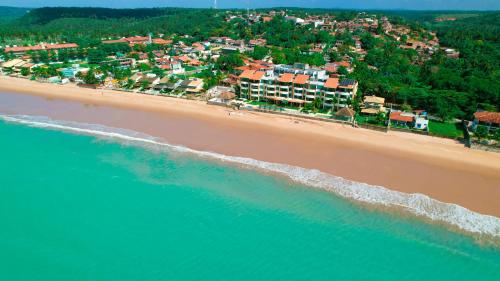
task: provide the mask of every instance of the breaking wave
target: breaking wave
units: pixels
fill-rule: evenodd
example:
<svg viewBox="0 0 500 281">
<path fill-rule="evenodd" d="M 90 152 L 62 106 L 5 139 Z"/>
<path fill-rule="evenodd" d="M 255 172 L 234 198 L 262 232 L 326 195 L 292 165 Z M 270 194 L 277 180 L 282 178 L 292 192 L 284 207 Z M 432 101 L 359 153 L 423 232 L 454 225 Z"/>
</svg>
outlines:
<svg viewBox="0 0 500 281">
<path fill-rule="evenodd" d="M 157 138 L 139 132 L 123 129 L 108 127 L 103 125 L 53 120 L 47 117 L 19 115 L 0 115 L 0 119 L 5 121 L 28 125 L 34 127 L 55 129 L 108 138 L 128 141 L 133 144 L 152 145 L 172 151 L 189 154 L 208 159 L 213 159 L 223 162 L 237 164 L 244 167 L 262 170 L 285 176 L 298 183 L 332 192 L 345 198 L 377 206 L 394 207 L 401 208 L 413 214 L 427 218 L 431 220 L 448 224 L 469 233 L 490 236 L 496 239 L 500 237 L 500 218 L 492 216 L 480 214 L 455 204 L 441 202 L 422 194 L 409 194 L 388 189 L 381 186 L 376 186 L 349 180 L 316 170 L 281 164 L 261 161 L 249 158 L 230 156 L 212 152 L 194 150 L 186 147 L 168 144 Z"/>
</svg>

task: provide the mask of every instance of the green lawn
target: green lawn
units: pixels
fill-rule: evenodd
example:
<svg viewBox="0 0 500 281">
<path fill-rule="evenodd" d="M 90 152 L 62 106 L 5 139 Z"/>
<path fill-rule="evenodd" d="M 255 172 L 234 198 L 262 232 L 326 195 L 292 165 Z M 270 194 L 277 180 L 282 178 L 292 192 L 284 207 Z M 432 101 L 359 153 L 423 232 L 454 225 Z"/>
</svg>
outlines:
<svg viewBox="0 0 500 281">
<path fill-rule="evenodd" d="M 455 138 L 463 138 L 463 131 L 460 123 L 453 123 L 441 122 L 430 120 L 429 123 L 429 132 L 433 135 L 457 139 Z"/>
<path fill-rule="evenodd" d="M 384 122 L 380 122 L 378 121 L 376 116 L 362 116 L 358 114 L 357 114 L 355 118 L 356 122 L 359 124 L 366 124 L 378 126 L 385 126 Z"/>
<path fill-rule="evenodd" d="M 286 105 L 282 104 L 278 105 L 271 103 L 263 101 L 250 101 L 249 104 L 259 106 L 267 107 L 271 108 L 275 108 L 278 110 L 280 109 L 278 108 L 283 108 L 295 110 L 300 110 L 300 108 L 295 106 L 290 105 Z"/>
</svg>

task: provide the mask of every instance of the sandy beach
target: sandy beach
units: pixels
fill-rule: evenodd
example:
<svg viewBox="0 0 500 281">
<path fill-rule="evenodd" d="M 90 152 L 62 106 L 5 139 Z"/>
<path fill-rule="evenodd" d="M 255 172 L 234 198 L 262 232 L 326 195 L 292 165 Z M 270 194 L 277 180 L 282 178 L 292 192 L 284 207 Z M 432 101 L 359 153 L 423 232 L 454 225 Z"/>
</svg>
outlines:
<svg viewBox="0 0 500 281">
<path fill-rule="evenodd" d="M 381 186 L 409 193 L 422 193 L 441 201 L 460 205 L 477 212 L 500 217 L 500 154 L 468 149 L 456 141 L 445 139 L 398 132 L 383 133 L 339 124 L 244 111 L 236 111 L 216 106 L 210 106 L 203 102 L 114 91 L 85 89 L 72 85 L 62 85 L 44 84 L 21 79 L 0 76 L 0 113 L 42 115 L 57 119 L 100 124 L 129 129 L 160 137 L 173 144 L 183 145 L 197 150 L 212 151 L 228 155 L 248 157 L 260 160 L 316 169 L 352 180 Z"/>
</svg>

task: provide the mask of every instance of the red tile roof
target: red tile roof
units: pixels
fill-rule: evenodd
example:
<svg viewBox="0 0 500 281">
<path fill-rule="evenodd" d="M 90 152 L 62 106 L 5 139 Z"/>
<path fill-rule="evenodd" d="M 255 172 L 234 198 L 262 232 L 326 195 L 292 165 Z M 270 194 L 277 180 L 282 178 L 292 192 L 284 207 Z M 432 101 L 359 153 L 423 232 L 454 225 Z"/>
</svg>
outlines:
<svg viewBox="0 0 500 281">
<path fill-rule="evenodd" d="M 5 48 L 5 52 L 19 52 L 34 51 L 45 50 L 43 49 L 50 50 L 54 50 L 68 48 L 77 48 L 78 46 L 77 44 L 73 43 L 65 43 L 63 44 L 43 45 L 28 46 L 14 47 Z"/>
<path fill-rule="evenodd" d="M 251 80 L 260 80 L 265 74 L 265 72 L 260 71 L 256 71 L 251 78 Z"/>
<path fill-rule="evenodd" d="M 337 67 L 334 65 L 326 65 L 325 68 L 326 71 L 330 73 L 336 73 L 337 71 Z"/>
<path fill-rule="evenodd" d="M 337 78 L 329 78 L 324 85 L 325 88 L 336 89 L 338 87 L 339 83 L 339 79 Z"/>
<path fill-rule="evenodd" d="M 155 38 L 157 39 L 152 39 L 152 42 L 155 44 L 162 45 L 166 45 L 171 44 L 174 42 L 171 40 L 167 40 L 160 38 Z"/>
<path fill-rule="evenodd" d="M 289 73 L 285 73 L 281 75 L 278 81 L 284 83 L 291 83 L 294 79 L 294 75 Z"/>
<path fill-rule="evenodd" d="M 246 70 L 242 72 L 239 76 L 240 80 L 242 78 L 248 79 L 251 79 L 255 72 L 256 71 L 250 70 Z"/>
<path fill-rule="evenodd" d="M 404 112 L 391 112 L 390 115 L 390 120 L 396 121 L 407 122 L 413 122 L 413 117 L 411 116 L 406 116 L 401 114 Z"/>
<path fill-rule="evenodd" d="M 199 51 L 204 51 L 205 49 L 205 48 L 201 43 L 197 42 L 196 42 L 192 44 L 192 47 Z"/>
<path fill-rule="evenodd" d="M 298 84 L 302 85 L 307 83 L 310 77 L 311 76 L 305 75 L 303 75 L 301 74 L 296 76 L 293 82 L 294 84 Z"/>
<path fill-rule="evenodd" d="M 149 37 L 145 36 L 136 36 L 132 37 L 124 38 L 122 39 L 124 40 L 131 43 L 134 42 L 145 42 L 149 41 Z"/>
<path fill-rule="evenodd" d="M 33 51 L 42 50 L 44 49 L 40 46 L 39 45 L 35 46 L 31 46 L 11 47 L 5 48 L 5 52 L 20 52 Z"/>
<path fill-rule="evenodd" d="M 191 61 L 191 57 L 190 59 L 187 55 L 182 55 L 184 56 L 174 56 L 174 59 L 181 61 L 184 63 L 189 63 L 187 62 Z"/>
<path fill-rule="evenodd" d="M 73 48 L 77 48 L 78 46 L 77 44 L 73 43 L 66 43 L 64 44 L 60 44 L 48 45 L 47 44 L 46 49 L 58 49 Z"/>
<path fill-rule="evenodd" d="M 476 119 L 481 122 L 489 123 L 500 124 L 500 113 L 498 112 L 478 112 L 474 113 L 475 120 Z"/>
<path fill-rule="evenodd" d="M 339 62 L 335 62 L 334 64 L 338 66 L 342 66 L 348 68 L 351 66 L 349 62 L 345 61 L 341 61 Z"/>
</svg>

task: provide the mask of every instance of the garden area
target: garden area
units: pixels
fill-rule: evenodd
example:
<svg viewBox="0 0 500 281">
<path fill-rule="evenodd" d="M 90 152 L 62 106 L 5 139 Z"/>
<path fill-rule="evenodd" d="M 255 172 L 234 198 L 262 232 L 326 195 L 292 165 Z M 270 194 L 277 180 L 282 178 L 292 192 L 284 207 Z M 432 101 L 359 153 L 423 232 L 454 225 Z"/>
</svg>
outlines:
<svg viewBox="0 0 500 281">
<path fill-rule="evenodd" d="M 364 116 L 357 114 L 356 113 L 355 120 L 358 124 L 364 124 L 378 126 L 385 127 L 386 125 L 386 119 L 385 115 L 373 115 L 375 116 L 370 115 Z"/>
<path fill-rule="evenodd" d="M 439 121 L 430 120 L 429 123 L 429 133 L 432 135 L 450 138 L 457 139 L 462 138 L 464 137 L 461 123 L 437 122 Z"/>
</svg>

